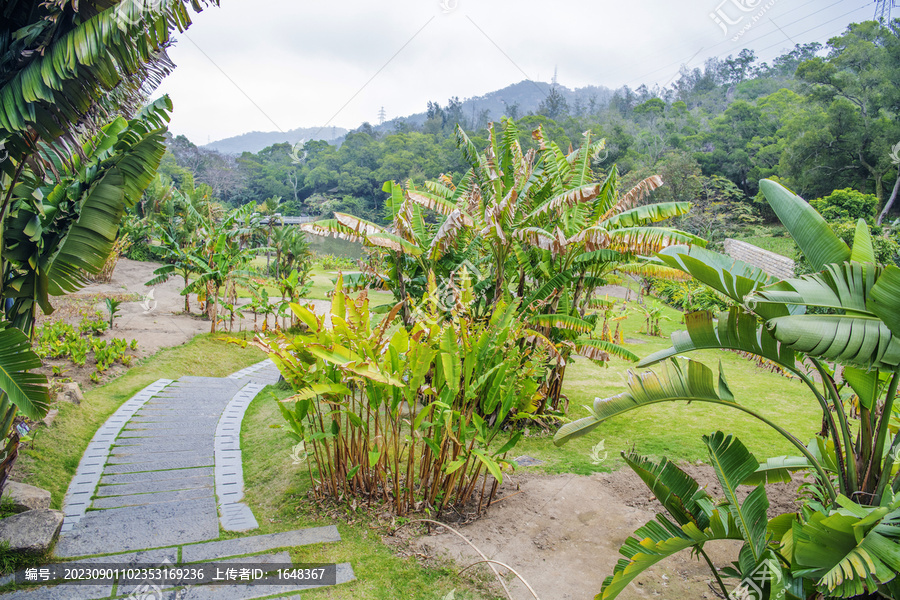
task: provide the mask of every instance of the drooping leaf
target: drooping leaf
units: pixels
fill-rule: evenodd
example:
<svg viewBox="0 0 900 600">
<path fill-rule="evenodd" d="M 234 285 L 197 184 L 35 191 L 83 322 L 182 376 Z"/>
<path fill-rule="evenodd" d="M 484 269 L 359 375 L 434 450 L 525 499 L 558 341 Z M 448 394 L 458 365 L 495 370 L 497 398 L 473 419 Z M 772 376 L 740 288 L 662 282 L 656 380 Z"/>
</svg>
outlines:
<svg viewBox="0 0 900 600">
<path fill-rule="evenodd" d="M 593 415 L 567 424 L 560 428 L 554 437 L 554 443 L 559 446 L 574 438 L 590 432 L 607 419 L 643 407 L 662 402 L 681 401 L 698 401 L 730 406 L 737 406 L 720 366 L 718 377 L 714 375 L 713 371 L 701 363 L 687 359 L 673 359 L 667 363 L 667 370 L 664 376 L 650 371 L 638 375 L 629 371 L 628 391 L 606 399 L 597 398 L 593 403 Z"/>
<path fill-rule="evenodd" d="M 761 180 L 760 189 L 781 222 L 788 230 L 814 271 L 820 271 L 828 264 L 845 262 L 850 259 L 850 249 L 833 231 L 821 215 L 806 201 L 776 182 L 769 180 Z"/>
<path fill-rule="evenodd" d="M 742 312 L 736 307 L 715 316 L 710 311 L 699 311 L 685 315 L 686 330 L 673 333 L 671 337 L 672 346 L 646 357 L 639 363 L 639 367 L 650 366 L 668 358 L 688 352 L 706 349 L 723 349 L 736 350 L 753 354 L 774 362 L 789 370 L 796 371 L 796 357 L 794 351 L 788 346 L 780 344 L 771 334 L 766 326 L 762 324 L 752 315 Z"/>
</svg>

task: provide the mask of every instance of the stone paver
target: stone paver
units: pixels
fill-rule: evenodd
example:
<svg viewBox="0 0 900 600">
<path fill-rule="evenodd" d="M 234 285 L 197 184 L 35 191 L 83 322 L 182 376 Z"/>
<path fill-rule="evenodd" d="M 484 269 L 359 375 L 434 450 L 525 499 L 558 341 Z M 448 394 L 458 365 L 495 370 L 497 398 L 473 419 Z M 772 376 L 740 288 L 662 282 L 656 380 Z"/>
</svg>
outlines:
<svg viewBox="0 0 900 600">
<path fill-rule="evenodd" d="M 159 380 L 129 400 L 97 431 L 81 461 L 64 500 L 65 519 L 55 553 L 58 558 L 78 558 L 77 563 L 170 565 L 200 562 L 290 564 L 290 554 L 270 551 L 308 544 L 341 541 L 335 526 L 218 541 L 220 529 L 242 531 L 258 527 L 251 510 L 242 502 L 244 486 L 240 444 L 240 425 L 248 405 L 265 386 L 278 381 L 280 374 L 271 361 L 264 361 L 225 378 L 183 377 L 176 381 Z M 316 586 L 278 585 L 205 585 L 176 590 L 152 590 L 154 600 L 196 599 L 246 600 L 273 596 L 294 597 L 301 591 Z M 17 590 L 0 598 L 47 600 L 85 600 L 110 598 L 112 585 L 84 586 L 59 585 Z M 338 584 L 354 579 L 350 564 L 340 564 L 337 571 Z M 116 598 L 138 591 L 139 586 L 118 586 Z"/>
<path fill-rule="evenodd" d="M 209 542 L 186 546 L 182 550 L 182 562 L 186 563 L 197 562 L 208 562 L 213 560 L 262 552 L 279 548 L 292 547 L 316 543 L 322 543 L 339 541 L 340 537 L 336 526 L 329 526 L 256 536 Z"/>
</svg>

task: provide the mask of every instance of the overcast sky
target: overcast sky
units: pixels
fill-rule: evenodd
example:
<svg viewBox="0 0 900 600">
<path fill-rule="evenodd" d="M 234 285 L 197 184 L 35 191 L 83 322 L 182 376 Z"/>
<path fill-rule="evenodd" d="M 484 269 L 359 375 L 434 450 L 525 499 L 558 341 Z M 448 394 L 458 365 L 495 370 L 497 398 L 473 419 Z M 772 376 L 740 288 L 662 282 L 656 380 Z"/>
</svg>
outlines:
<svg viewBox="0 0 900 600">
<path fill-rule="evenodd" d="M 270 131 L 334 125 L 353 129 L 364 121 L 377 122 L 381 105 L 389 118 L 423 111 L 429 99 L 445 104 L 449 96 L 475 97 L 525 79 L 549 81 L 558 67 L 558 82 L 570 88 L 601 84 L 610 87 L 669 84 L 682 64 L 699 67 L 707 57 L 735 55 L 747 46 L 767 61 L 800 42 L 823 41 L 843 31 L 847 24 L 873 18 L 875 5 L 872 0 L 649 0 L 641 1 L 585 0 L 393 0 L 387 2 L 348 0 L 221 0 L 221 5 L 196 16 L 194 24 L 169 53 L 178 66 L 159 90 L 170 95 L 176 105 L 170 129 L 200 144 L 251 131 Z"/>
</svg>

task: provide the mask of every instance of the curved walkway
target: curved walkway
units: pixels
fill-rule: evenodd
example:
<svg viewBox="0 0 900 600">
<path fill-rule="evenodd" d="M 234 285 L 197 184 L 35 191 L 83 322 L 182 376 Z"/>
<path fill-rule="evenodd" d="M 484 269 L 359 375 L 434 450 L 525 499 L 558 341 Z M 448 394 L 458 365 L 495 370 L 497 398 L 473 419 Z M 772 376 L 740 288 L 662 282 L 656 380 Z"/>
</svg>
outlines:
<svg viewBox="0 0 900 600">
<path fill-rule="evenodd" d="M 87 561 L 123 564 L 177 564 L 205 562 L 313 543 L 340 541 L 340 536 L 334 526 L 217 541 L 221 531 L 247 531 L 259 527 L 249 507 L 243 504 L 243 480 L 239 431 L 244 412 L 260 390 L 278 380 L 279 374 L 272 361 L 264 361 L 225 378 L 183 377 L 176 381 L 158 380 L 121 406 L 91 440 L 64 500 L 65 521 L 54 554 L 61 559 L 107 555 Z M 202 598 L 245 599 L 296 593 L 310 586 L 199 586 L 178 592 L 177 598 Z M 0 597 L 90 599 L 127 596 L 128 591 L 110 586 L 60 586 L 16 591 Z M 246 561 L 290 563 L 289 555 L 282 553 L 251 557 Z M 354 578 L 351 566 L 338 564 L 337 584 Z"/>
</svg>

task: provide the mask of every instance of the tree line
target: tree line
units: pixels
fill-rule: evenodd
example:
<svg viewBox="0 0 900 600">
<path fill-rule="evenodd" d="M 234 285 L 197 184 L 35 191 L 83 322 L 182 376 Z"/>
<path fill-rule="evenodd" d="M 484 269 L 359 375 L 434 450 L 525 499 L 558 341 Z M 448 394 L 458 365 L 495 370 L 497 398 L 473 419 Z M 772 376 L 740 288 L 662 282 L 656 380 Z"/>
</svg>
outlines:
<svg viewBox="0 0 900 600">
<path fill-rule="evenodd" d="M 312 140 L 299 147 L 279 143 L 259 152 L 230 156 L 196 147 L 182 136 L 171 138 L 160 172 L 177 184 L 187 175 L 209 186 L 215 198 L 234 206 L 280 197 L 282 214 L 330 216 L 336 210 L 375 220 L 384 220 L 384 181 L 423 183 L 444 174 L 454 177 L 466 171 L 452 133 L 458 123 L 479 148 L 487 142 L 487 124 L 504 116 L 516 120 L 524 150 L 536 148 L 529 132 L 541 127 L 547 139 L 564 148 L 577 147 L 585 131 L 606 142 L 606 149 L 595 158 L 593 167 L 606 172 L 616 163 L 625 182 L 635 183 L 658 171 L 664 176 L 670 201 L 708 199 L 711 203 L 742 204 L 759 219 L 775 218 L 761 197 L 757 199 L 759 179 L 774 178 L 807 198 L 823 197 L 836 189 L 850 188 L 876 196 L 880 210 L 896 197 L 899 179 L 894 144 L 900 143 L 900 92 L 894 82 L 900 80 L 900 26 L 866 22 L 850 25 L 845 33 L 825 43 L 799 45 L 769 63 L 761 62 L 750 49 L 724 59 L 710 58 L 702 68 L 684 68 L 672 86 L 617 90 L 607 102 L 568 102 L 554 85 L 534 112 L 522 115 L 518 102 L 508 105 L 504 115 L 492 115 L 487 111 L 466 115 L 458 98 L 451 98 L 445 106 L 430 101 L 422 124 L 401 118 L 377 127 L 366 123 L 347 135 L 339 146 Z"/>
</svg>

